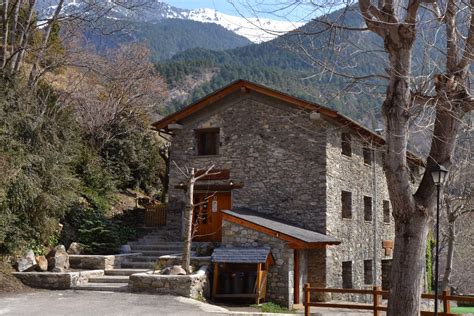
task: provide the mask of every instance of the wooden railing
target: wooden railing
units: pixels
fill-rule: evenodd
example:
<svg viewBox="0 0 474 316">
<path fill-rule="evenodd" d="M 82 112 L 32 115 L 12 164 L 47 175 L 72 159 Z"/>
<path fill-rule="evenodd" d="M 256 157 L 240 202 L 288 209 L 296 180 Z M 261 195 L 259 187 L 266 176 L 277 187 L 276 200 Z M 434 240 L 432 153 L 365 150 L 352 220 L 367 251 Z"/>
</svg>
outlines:
<svg viewBox="0 0 474 316">
<path fill-rule="evenodd" d="M 374 316 L 380 316 L 382 311 L 387 311 L 387 306 L 382 305 L 382 297 L 388 297 L 389 292 L 382 290 L 377 286 L 370 290 L 348 289 L 338 289 L 318 288 L 310 287 L 310 283 L 304 284 L 304 300 L 303 304 L 305 309 L 305 315 L 310 316 L 310 307 L 342 308 L 356 310 L 372 310 Z M 372 295 L 372 304 L 357 304 L 314 302 L 311 301 L 311 293 L 329 293 L 352 294 L 359 294 Z M 438 296 L 442 303 L 443 309 L 437 314 L 441 316 L 454 316 L 456 315 L 451 313 L 450 301 L 455 301 L 474 302 L 474 297 L 454 296 L 450 295 L 448 291 L 443 291 L 442 295 Z M 435 299 L 435 295 L 429 294 L 422 294 L 421 298 L 428 299 Z M 421 311 L 422 316 L 434 315 L 433 312 Z"/>
<path fill-rule="evenodd" d="M 166 204 L 157 204 L 155 205 L 146 206 L 145 209 L 145 215 L 144 220 L 145 226 L 151 227 L 160 226 L 165 226 L 166 224 Z"/>
</svg>

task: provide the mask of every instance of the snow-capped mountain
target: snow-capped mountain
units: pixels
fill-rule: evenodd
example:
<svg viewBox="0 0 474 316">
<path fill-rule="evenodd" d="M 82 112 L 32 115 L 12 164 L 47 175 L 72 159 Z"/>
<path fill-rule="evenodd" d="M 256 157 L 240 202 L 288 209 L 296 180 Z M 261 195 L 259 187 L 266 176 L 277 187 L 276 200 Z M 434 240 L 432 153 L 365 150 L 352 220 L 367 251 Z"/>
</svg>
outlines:
<svg viewBox="0 0 474 316">
<path fill-rule="evenodd" d="M 159 20 L 172 18 L 177 19 L 192 20 L 205 23 L 215 23 L 237 34 L 245 37 L 255 43 L 265 42 L 303 25 L 303 23 L 298 23 L 262 18 L 235 16 L 224 14 L 213 9 L 205 8 L 192 10 L 182 9 L 171 6 L 164 2 L 157 0 L 104 0 L 100 1 L 94 0 L 65 0 L 63 7 L 62 14 L 66 15 L 77 14 L 95 14 L 99 16 L 105 16 L 112 19 L 129 20 L 145 22 L 151 22 Z M 48 17 L 53 14 L 57 6 L 58 0 L 39 0 L 37 6 L 40 17 Z"/>
<path fill-rule="evenodd" d="M 188 11 L 187 19 L 207 23 L 215 23 L 222 26 L 227 29 L 247 38 L 255 43 L 265 42 L 303 25 L 303 23 L 299 23 L 261 18 L 246 18 L 239 16 L 234 16 L 221 13 L 213 9 L 205 8 Z"/>
</svg>

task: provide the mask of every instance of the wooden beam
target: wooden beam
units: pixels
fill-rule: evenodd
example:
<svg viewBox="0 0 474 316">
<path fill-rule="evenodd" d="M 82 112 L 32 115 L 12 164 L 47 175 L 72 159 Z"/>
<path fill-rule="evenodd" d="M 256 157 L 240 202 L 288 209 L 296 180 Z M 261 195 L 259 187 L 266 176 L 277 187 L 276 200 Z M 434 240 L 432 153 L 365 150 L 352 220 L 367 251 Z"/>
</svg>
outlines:
<svg viewBox="0 0 474 316">
<path fill-rule="evenodd" d="M 212 294 L 212 299 L 215 299 L 217 293 L 218 279 L 218 263 L 214 263 L 213 283 Z"/>
<path fill-rule="evenodd" d="M 244 184 L 232 184 L 234 185 L 226 184 L 195 184 L 194 189 L 196 191 L 213 191 L 211 192 L 218 191 L 230 191 L 234 189 L 240 189 L 244 187 Z M 174 188 L 179 189 L 186 190 L 186 186 L 175 185 Z"/>
<path fill-rule="evenodd" d="M 299 293 L 300 295 L 299 288 L 300 284 L 299 283 L 299 278 L 300 270 L 299 263 L 300 265 L 299 258 L 299 251 L 298 249 L 294 249 L 293 254 L 294 252 L 294 304 L 299 304 Z"/>
<path fill-rule="evenodd" d="M 256 288 L 257 295 L 256 300 L 256 304 L 258 305 L 260 301 L 260 297 L 261 281 L 261 274 L 262 268 L 261 270 L 262 265 L 263 264 L 259 263 L 257 265 L 257 271 Z"/>
</svg>

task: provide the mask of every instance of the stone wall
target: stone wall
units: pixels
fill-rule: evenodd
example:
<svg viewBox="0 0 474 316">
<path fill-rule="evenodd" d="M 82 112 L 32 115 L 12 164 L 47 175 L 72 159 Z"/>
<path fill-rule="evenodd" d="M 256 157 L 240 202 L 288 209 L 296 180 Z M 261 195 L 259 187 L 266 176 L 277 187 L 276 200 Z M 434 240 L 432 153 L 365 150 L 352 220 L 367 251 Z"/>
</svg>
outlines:
<svg viewBox="0 0 474 316">
<path fill-rule="evenodd" d="M 181 166 L 204 168 L 214 164 L 216 169 L 230 169 L 231 178 L 235 183 L 244 184 L 243 188 L 232 190 L 232 199 L 233 207 L 246 207 L 262 213 L 269 213 L 284 220 L 288 223 L 321 232 L 325 232 L 325 159 L 324 150 L 326 141 L 325 131 L 319 127 L 319 122 L 311 121 L 307 112 L 298 110 L 275 100 L 248 93 L 228 97 L 218 102 L 210 109 L 204 110 L 183 122 L 183 129 L 175 131 L 171 146 L 171 160 Z M 197 156 L 194 129 L 220 127 L 220 141 L 219 154 L 214 156 Z M 175 188 L 184 178 L 172 162 L 170 173 L 170 205 L 182 205 L 184 197 L 183 191 Z"/>
<path fill-rule="evenodd" d="M 94 277 L 99 277 L 104 275 L 104 270 L 93 270 L 91 271 L 69 272 L 60 273 L 50 272 L 16 272 L 12 274 L 29 287 L 48 289 L 53 289 L 60 290 L 69 289 L 73 286 L 85 284 L 87 283 L 89 278 Z"/>
<path fill-rule="evenodd" d="M 224 220 L 223 225 L 222 246 L 227 247 L 270 247 L 274 260 L 274 264 L 270 266 L 268 274 L 267 297 L 267 301 L 272 301 L 285 306 L 291 309 L 293 305 L 294 282 L 293 277 L 294 270 L 293 265 L 293 250 L 289 249 L 286 242 L 268 235 L 244 227 Z"/>
<path fill-rule="evenodd" d="M 139 256 L 143 254 L 139 253 L 131 253 L 129 254 L 107 255 L 69 255 L 69 261 L 71 269 L 102 269 L 106 270 L 120 268 L 122 263 L 132 256 Z"/>
<path fill-rule="evenodd" d="M 202 266 L 195 274 L 189 275 L 166 275 L 154 274 L 151 272 L 134 274 L 130 276 L 129 283 L 129 288 L 131 292 L 141 292 L 164 295 L 174 295 L 194 298 L 205 297 L 209 297 L 209 291 L 210 287 L 207 270 L 207 266 Z"/>
<path fill-rule="evenodd" d="M 374 204 L 373 179 L 373 166 L 365 163 L 363 157 L 363 140 L 352 133 L 352 153 L 350 157 L 342 154 L 341 141 L 341 132 L 348 132 L 334 125 L 328 134 L 327 159 L 327 234 L 338 238 L 342 243 L 335 247 L 328 248 L 326 252 L 326 264 L 327 270 L 326 283 L 327 287 L 342 287 L 342 261 L 352 261 L 352 278 L 353 288 L 371 288 L 372 284 L 364 284 L 364 260 L 373 260 L 373 229 L 374 221 L 364 221 L 364 196 L 371 197 Z M 382 153 L 379 147 L 375 152 L 376 159 L 375 170 L 377 186 L 376 207 L 376 213 L 371 216 L 376 219 L 378 228 L 377 252 L 376 270 L 378 278 L 377 283 L 381 285 L 381 259 L 387 259 L 382 244 L 382 240 L 390 240 L 394 238 L 394 225 L 392 216 L 390 214 L 390 224 L 384 223 L 383 214 L 383 201 L 389 199 L 386 181 L 382 166 Z M 341 190 L 352 192 L 352 219 L 347 219 L 342 218 Z"/>
</svg>

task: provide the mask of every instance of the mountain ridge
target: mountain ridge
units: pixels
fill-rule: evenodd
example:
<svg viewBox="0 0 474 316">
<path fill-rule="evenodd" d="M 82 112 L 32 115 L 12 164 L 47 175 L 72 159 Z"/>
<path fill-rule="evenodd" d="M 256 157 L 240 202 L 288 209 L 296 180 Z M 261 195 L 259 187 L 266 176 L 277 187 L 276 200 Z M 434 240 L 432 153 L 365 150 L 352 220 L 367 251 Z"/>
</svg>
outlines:
<svg viewBox="0 0 474 316">
<path fill-rule="evenodd" d="M 302 26 L 304 23 L 277 20 L 265 18 L 236 16 L 222 13 L 214 9 L 208 8 L 200 8 L 192 10 L 178 8 L 159 0 L 148 1 L 140 0 L 125 0 L 121 6 L 117 6 L 110 0 L 105 1 L 100 5 L 89 5 L 83 2 L 75 0 L 66 0 L 63 6 L 62 15 L 85 14 L 92 14 L 92 11 L 99 16 L 104 14 L 108 19 L 121 20 L 135 22 L 154 22 L 166 19 L 175 19 L 190 20 L 205 23 L 213 23 L 221 26 L 241 36 L 245 37 L 254 43 L 259 43 L 271 40 L 282 34 Z M 46 18 L 52 15 L 57 6 L 57 0 L 40 0 L 37 8 L 40 18 Z"/>
</svg>

